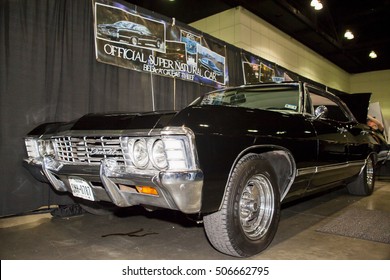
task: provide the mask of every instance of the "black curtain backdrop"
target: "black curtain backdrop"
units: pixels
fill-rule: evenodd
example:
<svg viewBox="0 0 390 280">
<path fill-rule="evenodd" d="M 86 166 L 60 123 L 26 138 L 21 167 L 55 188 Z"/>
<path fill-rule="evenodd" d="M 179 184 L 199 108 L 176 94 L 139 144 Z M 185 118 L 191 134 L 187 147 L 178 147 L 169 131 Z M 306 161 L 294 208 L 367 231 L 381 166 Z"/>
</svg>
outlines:
<svg viewBox="0 0 390 280">
<path fill-rule="evenodd" d="M 93 23 L 92 0 L 0 0 L 0 217 L 15 214 L 24 213 L 40 207 L 73 202 L 69 196 L 54 192 L 50 186 L 36 181 L 22 165 L 23 159 L 26 155 L 23 137 L 36 126 L 45 122 L 68 121 L 78 118 L 87 113 L 122 111 L 136 112 L 158 110 L 179 110 L 199 96 L 213 88 L 192 82 L 143 73 L 97 62 L 95 54 Z M 203 33 L 204 37 L 226 47 L 226 63 L 228 70 L 228 87 L 244 84 L 241 59 L 242 50 Z M 171 22 L 170 18 L 137 7 L 137 11 L 157 17 L 167 22 Z M 177 21 L 176 25 L 197 34 L 201 32 Z M 300 81 L 306 79 L 299 76 Z"/>
<path fill-rule="evenodd" d="M 21 164 L 25 155 L 23 136 L 36 126 L 44 122 L 61 121 L 69 121 L 91 112 L 132 111 L 136 112 L 156 110 L 180 109 L 197 97 L 211 88 L 198 84 L 129 70 L 97 62 L 95 58 L 92 3 L 88 0 L 0 0 L 0 166 L 0 216 L 23 213 L 40 207 L 71 202 L 70 197 L 56 193 L 46 184 L 37 182 Z"/>
</svg>

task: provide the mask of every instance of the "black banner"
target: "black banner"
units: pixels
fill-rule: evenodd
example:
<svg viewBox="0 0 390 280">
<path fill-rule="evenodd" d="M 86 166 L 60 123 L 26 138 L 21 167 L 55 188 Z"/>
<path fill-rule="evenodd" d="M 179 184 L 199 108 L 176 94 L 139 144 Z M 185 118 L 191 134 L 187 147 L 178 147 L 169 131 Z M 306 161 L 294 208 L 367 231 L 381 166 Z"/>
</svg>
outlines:
<svg viewBox="0 0 390 280">
<path fill-rule="evenodd" d="M 131 5 L 117 1 L 111 1 L 93 0 L 95 35 L 96 59 L 100 62 L 106 63 L 133 70 L 146 72 L 158 75 L 192 81 L 217 87 L 224 86 L 227 80 L 226 53 L 225 46 L 201 35 L 177 26 L 174 21 L 169 22 L 140 13 Z"/>
</svg>

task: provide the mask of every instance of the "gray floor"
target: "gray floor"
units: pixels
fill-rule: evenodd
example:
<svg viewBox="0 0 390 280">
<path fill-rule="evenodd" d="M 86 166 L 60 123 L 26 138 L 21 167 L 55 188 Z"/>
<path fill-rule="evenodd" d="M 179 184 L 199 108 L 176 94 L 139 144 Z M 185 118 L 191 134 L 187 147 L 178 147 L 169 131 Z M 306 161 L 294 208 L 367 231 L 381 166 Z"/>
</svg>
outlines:
<svg viewBox="0 0 390 280">
<path fill-rule="evenodd" d="M 106 259 L 163 259 L 167 260 L 178 259 L 219 259 L 223 260 L 236 259 L 217 252 L 209 243 L 202 226 L 188 220 L 179 213 L 168 211 L 147 212 L 135 207 L 132 212 L 126 211 L 119 215 L 97 216 L 89 214 L 65 219 L 53 218 L 47 213 L 0 219 L 0 258 L 4 260 L 23 259 L 23 260 L 40 259 L 68 260 L 73 259 L 93 260 Z M 358 197 L 349 195 L 345 189 L 339 189 L 311 199 L 283 207 L 281 220 L 275 239 L 267 250 L 251 259 L 285 260 L 289 259 L 300 260 L 312 259 L 329 260 L 390 260 L 390 244 L 386 242 L 368 240 L 364 237 L 354 237 L 324 232 L 320 230 L 332 223 L 343 225 L 343 215 L 349 213 L 358 213 L 350 210 L 359 210 L 368 213 L 381 213 L 380 220 L 373 223 L 377 226 L 366 226 L 360 223 L 360 217 L 352 217 L 357 220 L 354 231 L 359 230 L 369 233 L 378 234 L 390 239 L 390 180 L 378 180 L 374 194 L 368 197 Z M 350 222 L 351 216 L 347 216 L 349 220 L 344 222 Z"/>
</svg>

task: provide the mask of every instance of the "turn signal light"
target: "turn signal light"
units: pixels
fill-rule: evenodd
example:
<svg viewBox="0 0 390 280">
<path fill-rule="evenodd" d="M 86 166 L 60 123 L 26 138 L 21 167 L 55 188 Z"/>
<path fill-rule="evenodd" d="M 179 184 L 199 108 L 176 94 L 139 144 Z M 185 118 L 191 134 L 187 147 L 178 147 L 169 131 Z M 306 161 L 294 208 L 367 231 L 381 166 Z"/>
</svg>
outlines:
<svg viewBox="0 0 390 280">
<path fill-rule="evenodd" d="M 139 193 L 151 195 L 158 195 L 158 191 L 153 187 L 147 186 L 136 186 L 136 188 Z"/>
</svg>

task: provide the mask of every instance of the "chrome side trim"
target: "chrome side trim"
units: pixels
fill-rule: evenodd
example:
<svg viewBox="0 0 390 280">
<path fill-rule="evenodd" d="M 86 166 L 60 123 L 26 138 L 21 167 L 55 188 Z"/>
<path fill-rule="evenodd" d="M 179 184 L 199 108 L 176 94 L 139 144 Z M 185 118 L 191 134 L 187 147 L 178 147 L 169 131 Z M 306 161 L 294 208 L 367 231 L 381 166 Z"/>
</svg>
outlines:
<svg viewBox="0 0 390 280">
<path fill-rule="evenodd" d="M 303 168 L 297 169 L 296 177 L 302 176 L 305 175 L 309 175 L 317 172 L 317 167 L 306 167 L 308 168 Z"/>
<path fill-rule="evenodd" d="M 379 152 L 378 157 L 378 162 L 382 162 L 385 163 L 390 157 L 390 149 L 389 151 L 383 150 Z"/>
<path fill-rule="evenodd" d="M 355 166 L 362 166 L 366 163 L 365 159 L 360 161 L 355 161 L 339 164 L 341 163 L 320 166 L 310 167 L 297 169 L 297 173 L 296 177 L 297 177 L 310 174 L 314 174 L 331 171 L 339 169 L 343 169 Z"/>
</svg>

